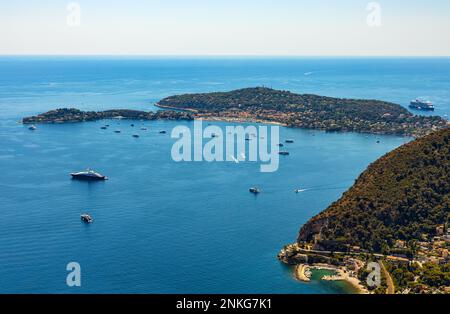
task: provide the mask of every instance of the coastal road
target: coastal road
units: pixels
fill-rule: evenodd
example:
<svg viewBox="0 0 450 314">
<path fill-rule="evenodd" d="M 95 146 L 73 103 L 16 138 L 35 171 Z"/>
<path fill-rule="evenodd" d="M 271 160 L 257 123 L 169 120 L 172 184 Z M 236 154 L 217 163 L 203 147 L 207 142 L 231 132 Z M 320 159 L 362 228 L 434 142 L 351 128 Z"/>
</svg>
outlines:
<svg viewBox="0 0 450 314">
<path fill-rule="evenodd" d="M 387 287 L 386 294 L 395 294 L 395 287 L 391 276 L 385 267 L 384 263 L 380 259 L 380 265 L 383 273 L 386 279 L 387 283 Z"/>
<path fill-rule="evenodd" d="M 379 258 L 383 258 L 387 256 L 386 255 L 377 253 L 356 252 L 347 252 L 331 251 L 315 250 L 311 250 L 301 249 L 301 247 L 298 251 L 302 253 L 309 253 L 326 254 L 330 255 L 331 254 L 353 255 L 362 255 L 360 254 L 368 255 L 372 255 Z"/>
</svg>

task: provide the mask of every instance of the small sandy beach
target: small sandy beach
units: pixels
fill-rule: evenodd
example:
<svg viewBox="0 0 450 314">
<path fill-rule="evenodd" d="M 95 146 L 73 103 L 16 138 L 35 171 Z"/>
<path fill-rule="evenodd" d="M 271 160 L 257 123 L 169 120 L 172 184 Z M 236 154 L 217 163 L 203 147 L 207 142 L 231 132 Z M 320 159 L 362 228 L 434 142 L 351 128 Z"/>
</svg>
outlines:
<svg viewBox="0 0 450 314">
<path fill-rule="evenodd" d="M 323 280 L 330 281 L 345 281 L 349 283 L 355 288 L 357 289 L 359 295 L 360 294 L 368 294 L 368 290 L 363 286 L 358 278 L 349 275 L 348 271 L 343 270 L 345 269 L 332 267 L 328 265 L 324 267 L 322 266 L 315 266 L 312 268 L 319 269 L 324 269 L 333 270 L 337 272 L 337 274 L 332 276 L 325 276 L 321 279 Z"/>
</svg>

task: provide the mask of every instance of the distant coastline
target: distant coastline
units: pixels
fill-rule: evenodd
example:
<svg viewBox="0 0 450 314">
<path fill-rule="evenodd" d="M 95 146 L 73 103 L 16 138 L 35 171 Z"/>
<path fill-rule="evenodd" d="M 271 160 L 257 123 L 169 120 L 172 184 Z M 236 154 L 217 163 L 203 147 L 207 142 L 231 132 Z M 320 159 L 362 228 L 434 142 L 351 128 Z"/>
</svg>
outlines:
<svg viewBox="0 0 450 314">
<path fill-rule="evenodd" d="M 238 90 L 224 93 L 190 94 L 168 97 L 156 103 L 157 107 L 164 109 L 156 112 L 148 112 L 124 109 L 98 112 L 87 112 L 72 108 L 57 109 L 36 116 L 23 118 L 22 122 L 26 124 L 35 123 L 52 123 L 79 122 L 113 118 L 120 118 L 150 120 L 166 119 L 171 120 L 184 120 L 203 119 L 209 121 L 223 121 L 237 123 L 250 122 L 272 124 L 289 127 L 322 130 L 328 132 L 354 132 L 370 134 L 407 136 L 418 137 L 426 135 L 434 131 L 449 126 L 446 119 L 436 116 L 418 116 L 414 115 L 400 105 L 374 100 L 341 99 L 312 95 L 300 95 L 289 92 L 257 87 Z"/>
</svg>

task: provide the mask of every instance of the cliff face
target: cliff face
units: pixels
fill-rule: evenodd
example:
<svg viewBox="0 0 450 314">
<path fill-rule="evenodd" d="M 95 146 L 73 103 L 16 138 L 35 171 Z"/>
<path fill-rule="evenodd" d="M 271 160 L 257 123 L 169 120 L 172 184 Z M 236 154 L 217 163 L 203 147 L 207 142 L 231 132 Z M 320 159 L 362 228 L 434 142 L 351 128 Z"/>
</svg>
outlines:
<svg viewBox="0 0 450 314">
<path fill-rule="evenodd" d="M 313 238 L 320 238 L 322 233 L 322 230 L 327 227 L 329 218 L 330 219 L 332 219 L 332 217 L 317 217 L 317 219 L 312 219 L 309 223 L 304 225 L 300 231 L 297 242 L 310 242 L 316 240 Z"/>
<path fill-rule="evenodd" d="M 407 241 L 428 239 L 435 235 L 437 226 L 448 222 L 450 214 L 450 127 L 436 132 L 407 144 L 389 153 L 370 165 L 366 171 L 361 174 L 354 185 L 337 201 L 302 227 L 299 234 L 298 242 L 309 242 L 314 241 L 324 249 L 330 249 L 346 245 L 356 245 L 373 252 L 388 252 L 397 239 Z"/>
</svg>

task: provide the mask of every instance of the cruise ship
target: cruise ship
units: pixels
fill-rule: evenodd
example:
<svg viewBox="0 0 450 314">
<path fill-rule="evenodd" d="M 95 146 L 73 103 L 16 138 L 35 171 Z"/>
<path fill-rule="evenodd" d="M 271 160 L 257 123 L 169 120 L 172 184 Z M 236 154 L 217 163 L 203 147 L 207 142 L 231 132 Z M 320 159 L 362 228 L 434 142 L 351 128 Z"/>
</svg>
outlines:
<svg viewBox="0 0 450 314">
<path fill-rule="evenodd" d="M 421 110 L 425 110 L 434 111 L 434 105 L 429 101 L 421 99 L 417 98 L 419 99 L 412 100 L 409 107 L 414 109 Z"/>
<path fill-rule="evenodd" d="M 75 173 L 71 173 L 71 175 L 73 179 L 84 180 L 99 181 L 108 179 L 107 177 L 100 174 L 90 169 L 88 169 L 85 171 Z"/>
</svg>

